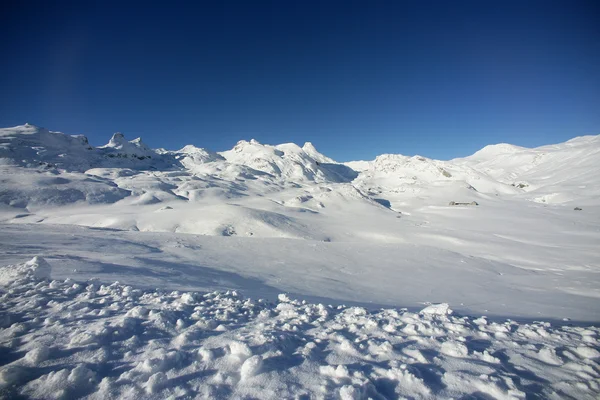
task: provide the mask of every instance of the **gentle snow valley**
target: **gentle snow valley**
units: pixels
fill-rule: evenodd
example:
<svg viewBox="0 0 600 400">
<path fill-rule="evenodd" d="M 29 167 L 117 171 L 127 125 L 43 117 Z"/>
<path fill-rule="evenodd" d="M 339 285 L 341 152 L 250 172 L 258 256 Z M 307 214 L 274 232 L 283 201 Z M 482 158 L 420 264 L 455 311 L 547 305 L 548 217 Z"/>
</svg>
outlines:
<svg viewBox="0 0 600 400">
<path fill-rule="evenodd" d="M 596 399 L 600 394 L 600 136 L 579 137 L 563 143 L 530 149 L 504 144 L 488 146 L 469 157 L 447 161 L 387 154 L 370 161 L 338 163 L 318 152 L 312 144 L 263 145 L 253 140 L 239 142 L 232 150 L 217 153 L 190 145 L 176 151 L 148 148 L 139 138 L 131 141 L 116 133 L 105 146 L 92 147 L 84 136 L 72 136 L 29 125 L 0 129 L 0 333 L 0 398 L 179 399 L 196 398 L 489 399 Z"/>
</svg>

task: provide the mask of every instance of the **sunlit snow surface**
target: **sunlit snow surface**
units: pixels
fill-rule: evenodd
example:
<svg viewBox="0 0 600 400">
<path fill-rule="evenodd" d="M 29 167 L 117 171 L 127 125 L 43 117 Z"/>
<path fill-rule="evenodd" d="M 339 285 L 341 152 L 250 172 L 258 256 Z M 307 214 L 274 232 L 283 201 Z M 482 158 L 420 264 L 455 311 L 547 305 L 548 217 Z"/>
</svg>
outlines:
<svg viewBox="0 0 600 400">
<path fill-rule="evenodd" d="M 45 259 L 35 258 L 25 265 L 9 266 L 0 270 L 0 278 L 5 290 L 0 307 L 2 311 L 0 393 L 8 398 L 19 395 L 35 398 L 197 398 L 229 397 L 238 398 L 337 398 L 455 398 L 470 394 L 476 397 L 521 398 L 534 394 L 547 398 L 595 398 L 600 389 L 598 339 L 599 329 L 594 327 L 552 326 L 548 323 L 493 322 L 484 317 L 474 318 L 457 315 L 445 304 L 426 307 L 417 314 L 400 308 L 372 311 L 359 307 L 334 306 L 296 301 L 282 294 L 276 303 L 246 299 L 234 291 L 205 293 L 137 289 L 117 283 L 104 285 L 97 281 L 47 280 L 36 269 L 49 269 Z"/>
<path fill-rule="evenodd" d="M 139 138 L 130 142 L 117 133 L 106 146 L 91 147 L 85 139 L 26 125 L 0 130 L 0 266 L 0 333 L 0 398 L 272 398 L 586 398 L 599 396 L 598 325 L 600 310 L 600 136 L 579 137 L 562 144 L 529 149 L 504 144 L 487 147 L 467 158 L 445 161 L 385 154 L 372 161 L 340 164 L 319 153 L 312 144 L 271 146 L 242 140 L 233 149 L 219 154 L 189 145 L 179 151 L 151 150 Z"/>
</svg>

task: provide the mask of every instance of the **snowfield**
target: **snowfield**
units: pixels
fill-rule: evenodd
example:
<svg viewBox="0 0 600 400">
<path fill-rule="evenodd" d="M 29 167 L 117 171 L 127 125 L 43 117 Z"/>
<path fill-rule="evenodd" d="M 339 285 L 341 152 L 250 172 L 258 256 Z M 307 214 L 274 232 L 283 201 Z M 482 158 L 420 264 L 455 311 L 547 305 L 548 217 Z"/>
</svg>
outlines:
<svg viewBox="0 0 600 400">
<path fill-rule="evenodd" d="M 117 283 L 105 285 L 97 281 L 49 280 L 50 267 L 44 259 L 37 257 L 24 264 L 5 267 L 0 276 L 5 289 L 0 307 L 3 314 L 0 340 L 4 365 L 0 371 L 0 393 L 6 397 L 111 399 L 116 398 L 324 398 L 453 398 L 466 396 L 476 398 L 525 399 L 529 394 L 549 398 L 595 399 L 600 390 L 599 329 L 569 326 L 556 327 L 544 322 L 521 324 L 513 321 L 495 322 L 484 317 L 474 318 L 455 315 L 447 304 L 430 305 L 415 313 L 402 309 L 384 309 L 370 312 L 365 308 L 306 303 L 281 294 L 277 303 L 242 298 L 236 291 L 205 293 L 138 289 Z"/>
<path fill-rule="evenodd" d="M 178 151 L 149 149 L 140 138 L 130 141 L 115 133 L 106 146 L 92 147 L 84 136 L 71 136 L 29 125 L 0 129 L 0 266 L 0 398 L 175 398 L 340 398 L 344 399 L 447 398 L 598 398 L 600 394 L 600 250 L 600 136 L 579 137 L 564 143 L 531 149 L 504 144 L 488 146 L 471 156 L 448 161 L 388 154 L 366 161 L 341 164 L 319 153 L 311 143 L 272 145 L 242 140 L 231 150 L 219 153 L 189 145 Z"/>
</svg>

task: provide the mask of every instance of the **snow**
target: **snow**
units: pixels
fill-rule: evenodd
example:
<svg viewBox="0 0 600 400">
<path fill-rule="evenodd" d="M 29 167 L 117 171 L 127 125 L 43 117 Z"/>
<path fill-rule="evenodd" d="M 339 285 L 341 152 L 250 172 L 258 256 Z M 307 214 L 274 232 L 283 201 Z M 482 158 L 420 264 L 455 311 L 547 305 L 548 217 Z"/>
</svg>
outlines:
<svg viewBox="0 0 600 400">
<path fill-rule="evenodd" d="M 600 197 L 600 190 L 594 183 L 600 181 L 600 169 L 597 165 L 600 154 L 600 136 L 584 136 L 572 139 L 562 144 L 544 146 L 534 149 L 528 149 L 505 145 L 489 146 L 469 157 L 453 161 L 461 165 L 468 165 L 479 170 L 500 181 L 521 186 L 522 194 L 518 197 L 542 203 L 559 204 L 597 204 Z"/>
<path fill-rule="evenodd" d="M 451 312 L 447 305 L 426 307 L 420 314 L 403 309 L 382 309 L 371 311 L 361 307 L 332 306 L 295 300 L 286 295 L 279 296 L 278 303 L 247 299 L 232 291 L 206 293 L 136 289 L 119 283 L 105 285 L 96 280 L 82 282 L 41 279 L 30 273 L 11 281 L 5 281 L 0 308 L 8 321 L 0 332 L 0 343 L 3 353 L 0 377 L 1 393 L 6 397 L 21 396 L 32 398 L 156 398 L 233 397 L 288 398 L 300 396 L 354 398 L 450 398 L 485 395 L 495 398 L 525 398 L 531 395 L 546 398 L 595 398 L 600 390 L 600 354 L 597 350 L 600 331 L 597 327 L 555 326 L 543 322 L 519 323 L 513 321 L 481 323 L 474 319 Z M 25 264 L 5 267 L 9 269 L 32 268 L 44 260 L 38 259 Z"/>
<path fill-rule="evenodd" d="M 447 303 L 440 303 L 442 304 L 437 304 L 431 305 L 422 309 L 420 313 L 423 315 L 435 315 L 442 316 L 447 315 L 452 313 L 452 311 Z"/>
<path fill-rule="evenodd" d="M 32 276 L 36 278 L 49 278 L 51 273 L 51 266 L 42 258 L 37 256 L 22 265 L 14 266 L 0 269 L 0 286 L 11 282 L 24 276 Z"/>
<path fill-rule="evenodd" d="M 600 136 L 579 137 L 564 143 L 529 149 L 505 144 L 488 146 L 470 157 L 447 161 L 388 154 L 370 160 L 340 164 L 318 152 L 312 143 L 270 145 L 241 140 L 232 150 L 219 153 L 191 145 L 176 151 L 149 149 L 139 138 L 131 141 L 116 133 L 106 146 L 92 147 L 84 136 L 70 136 L 29 125 L 0 129 L 0 387 L 1 398 L 337 398 L 595 398 L 599 397 L 600 244 Z"/>
</svg>

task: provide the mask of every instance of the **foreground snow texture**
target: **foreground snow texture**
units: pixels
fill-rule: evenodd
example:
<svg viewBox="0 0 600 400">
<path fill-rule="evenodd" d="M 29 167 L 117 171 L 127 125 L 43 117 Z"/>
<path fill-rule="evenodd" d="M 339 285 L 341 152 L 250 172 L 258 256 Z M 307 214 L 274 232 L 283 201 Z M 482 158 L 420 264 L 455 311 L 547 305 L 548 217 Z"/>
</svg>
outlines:
<svg viewBox="0 0 600 400">
<path fill-rule="evenodd" d="M 455 315 L 447 304 L 430 305 L 416 314 L 403 309 L 383 309 L 371 312 L 359 307 L 331 306 L 295 301 L 281 294 L 277 303 L 244 299 L 234 291 L 207 293 L 143 290 L 120 284 L 103 285 L 96 281 L 48 280 L 52 268 L 44 259 L 37 257 L 27 263 L 0 268 L 2 327 L 0 331 L 0 397 L 112 399 L 157 398 L 339 398 L 343 399 L 438 398 L 496 398 L 500 399 L 553 398 L 594 399 L 600 394 L 599 329 L 592 327 L 554 327 L 547 323 L 494 322 L 482 317 L 476 319 Z"/>
</svg>

